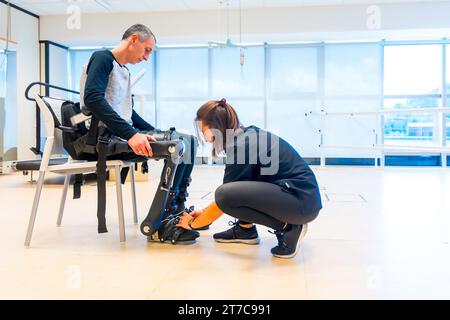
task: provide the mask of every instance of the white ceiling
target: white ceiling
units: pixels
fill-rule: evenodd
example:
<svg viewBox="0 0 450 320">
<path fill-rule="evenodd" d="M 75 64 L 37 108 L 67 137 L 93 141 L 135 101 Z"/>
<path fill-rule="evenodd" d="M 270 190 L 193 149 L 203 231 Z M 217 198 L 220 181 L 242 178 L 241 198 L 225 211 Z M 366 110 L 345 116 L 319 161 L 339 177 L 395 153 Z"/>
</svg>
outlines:
<svg viewBox="0 0 450 320">
<path fill-rule="evenodd" d="M 80 9 L 82 13 L 97 13 L 120 12 L 147 12 L 170 11 L 205 10 L 226 9 L 225 3 L 229 3 L 230 8 L 239 8 L 239 0 L 98 0 L 100 1 L 92 0 L 11 0 L 10 2 L 22 8 L 39 15 L 67 14 L 70 5 L 77 5 Z M 450 2 L 450 0 L 241 0 L 242 8 L 258 8 L 281 7 L 310 6 L 333 6 L 337 5 L 372 4 L 426 2 Z M 111 6 L 111 11 L 102 6 L 97 2 L 104 2 Z"/>
</svg>

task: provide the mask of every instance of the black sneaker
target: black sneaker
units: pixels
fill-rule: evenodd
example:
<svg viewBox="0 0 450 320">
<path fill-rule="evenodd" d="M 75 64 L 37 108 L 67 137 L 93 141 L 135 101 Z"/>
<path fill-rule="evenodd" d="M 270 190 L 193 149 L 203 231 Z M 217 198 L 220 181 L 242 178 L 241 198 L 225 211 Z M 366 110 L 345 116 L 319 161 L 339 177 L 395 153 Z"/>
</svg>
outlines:
<svg viewBox="0 0 450 320">
<path fill-rule="evenodd" d="M 192 230 L 187 230 L 183 228 L 175 226 L 179 220 L 179 215 L 173 215 L 175 216 L 170 216 L 164 219 L 160 227 L 157 232 L 152 235 L 148 237 L 148 241 L 169 242 L 173 244 L 192 244 L 196 242 L 196 238 L 200 236 L 199 232 Z"/>
<path fill-rule="evenodd" d="M 213 237 L 216 242 L 225 243 L 241 243 L 255 245 L 260 243 L 260 239 L 257 232 L 256 226 L 254 225 L 250 228 L 244 228 L 240 226 L 237 222 L 230 221 L 229 224 L 233 227 L 225 231 L 214 234 Z"/>
<path fill-rule="evenodd" d="M 276 236 L 278 241 L 278 245 L 271 249 L 271 253 L 278 258 L 283 258 L 287 259 L 292 258 L 297 254 L 300 244 L 301 240 L 305 237 L 308 227 L 307 223 L 302 225 L 288 225 L 286 230 L 279 231 L 275 231 L 274 233 Z"/>
</svg>

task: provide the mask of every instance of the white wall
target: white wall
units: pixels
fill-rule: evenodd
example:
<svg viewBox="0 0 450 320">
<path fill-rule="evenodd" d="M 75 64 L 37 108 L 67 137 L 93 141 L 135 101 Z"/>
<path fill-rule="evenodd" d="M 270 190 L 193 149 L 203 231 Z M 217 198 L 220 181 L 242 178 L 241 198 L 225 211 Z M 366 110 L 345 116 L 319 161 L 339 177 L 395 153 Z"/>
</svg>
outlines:
<svg viewBox="0 0 450 320">
<path fill-rule="evenodd" d="M 243 42 L 286 41 L 361 40 L 392 38 L 432 38 L 450 36 L 449 2 L 430 2 L 426 3 L 380 4 L 381 23 L 379 31 L 369 29 L 367 23 L 370 16 L 367 12 L 368 5 L 331 6 L 251 9 L 243 10 L 242 22 Z M 66 25 L 69 15 L 41 16 L 41 39 L 50 40 L 70 46 L 77 45 L 115 45 L 124 31 L 129 26 L 138 22 L 146 24 L 154 31 L 160 44 L 191 43 L 204 43 L 209 40 L 226 40 L 226 18 L 225 11 L 210 11 L 160 12 L 151 13 L 80 14 L 80 29 L 69 30 Z M 239 29 L 238 11 L 234 10 L 230 14 L 230 31 L 235 42 L 239 40 L 237 36 Z"/>
<path fill-rule="evenodd" d="M 18 137 L 17 141 L 18 145 L 18 159 L 30 159 L 34 158 L 34 154 L 28 149 L 35 144 L 35 106 L 33 102 L 27 101 L 24 97 L 24 93 L 27 86 L 34 81 L 39 81 L 39 20 L 36 18 L 18 10 L 11 8 L 11 39 L 17 42 L 17 88 L 17 128 L 20 128 L 17 133 Z M 6 37 L 6 30 L 7 12 L 7 7 L 4 3 L 0 3 L 0 36 Z M 4 42 L 0 42 L 3 48 Z"/>
</svg>

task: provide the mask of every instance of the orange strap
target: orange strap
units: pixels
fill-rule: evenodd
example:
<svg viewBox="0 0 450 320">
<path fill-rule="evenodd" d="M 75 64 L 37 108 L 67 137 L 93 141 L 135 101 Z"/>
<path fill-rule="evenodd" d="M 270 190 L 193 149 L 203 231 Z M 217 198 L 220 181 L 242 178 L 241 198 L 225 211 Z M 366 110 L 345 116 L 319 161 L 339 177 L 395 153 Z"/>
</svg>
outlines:
<svg viewBox="0 0 450 320">
<path fill-rule="evenodd" d="M 194 228 L 200 228 L 208 225 L 219 218 L 223 213 L 217 205 L 216 202 L 212 202 L 209 206 L 204 209 L 203 208 L 203 213 L 201 214 L 196 218 L 194 220 L 190 225 Z"/>
</svg>

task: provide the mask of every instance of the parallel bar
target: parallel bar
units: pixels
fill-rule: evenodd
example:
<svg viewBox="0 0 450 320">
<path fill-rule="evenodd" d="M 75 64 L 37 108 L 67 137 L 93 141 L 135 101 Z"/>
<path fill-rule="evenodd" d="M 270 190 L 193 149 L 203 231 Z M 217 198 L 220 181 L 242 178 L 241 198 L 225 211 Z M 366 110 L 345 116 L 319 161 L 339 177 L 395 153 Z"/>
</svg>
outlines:
<svg viewBox="0 0 450 320">
<path fill-rule="evenodd" d="M 444 152 L 450 152 L 450 148 L 446 147 L 436 147 L 404 146 L 382 145 L 377 145 L 370 147 L 350 146 L 328 145 L 320 145 L 321 148 L 336 149 L 362 150 L 375 150 L 394 151 L 417 152 L 435 152 L 439 153 Z"/>
<path fill-rule="evenodd" d="M 437 93 L 433 94 L 411 94 L 393 95 L 385 95 L 384 98 L 387 99 L 405 99 L 424 98 L 431 98 L 440 99 L 442 95 L 443 94 Z"/>
<path fill-rule="evenodd" d="M 443 113 L 450 112 L 450 108 L 418 108 L 416 109 L 398 109 L 374 111 L 352 112 L 325 112 L 317 113 L 313 112 L 305 113 L 305 116 L 332 116 L 330 115 L 337 116 L 341 116 L 347 115 L 345 116 L 368 115 L 374 115 L 397 114 L 418 114 L 422 113 L 426 114 L 437 113 Z"/>
<path fill-rule="evenodd" d="M 387 41 L 385 42 L 385 46 L 390 46 L 409 45 L 421 45 L 440 44 L 450 44 L 450 39 L 449 39 L 443 38 L 445 39 L 435 40 L 418 40 L 404 41 L 406 40 L 398 41 Z"/>
</svg>

